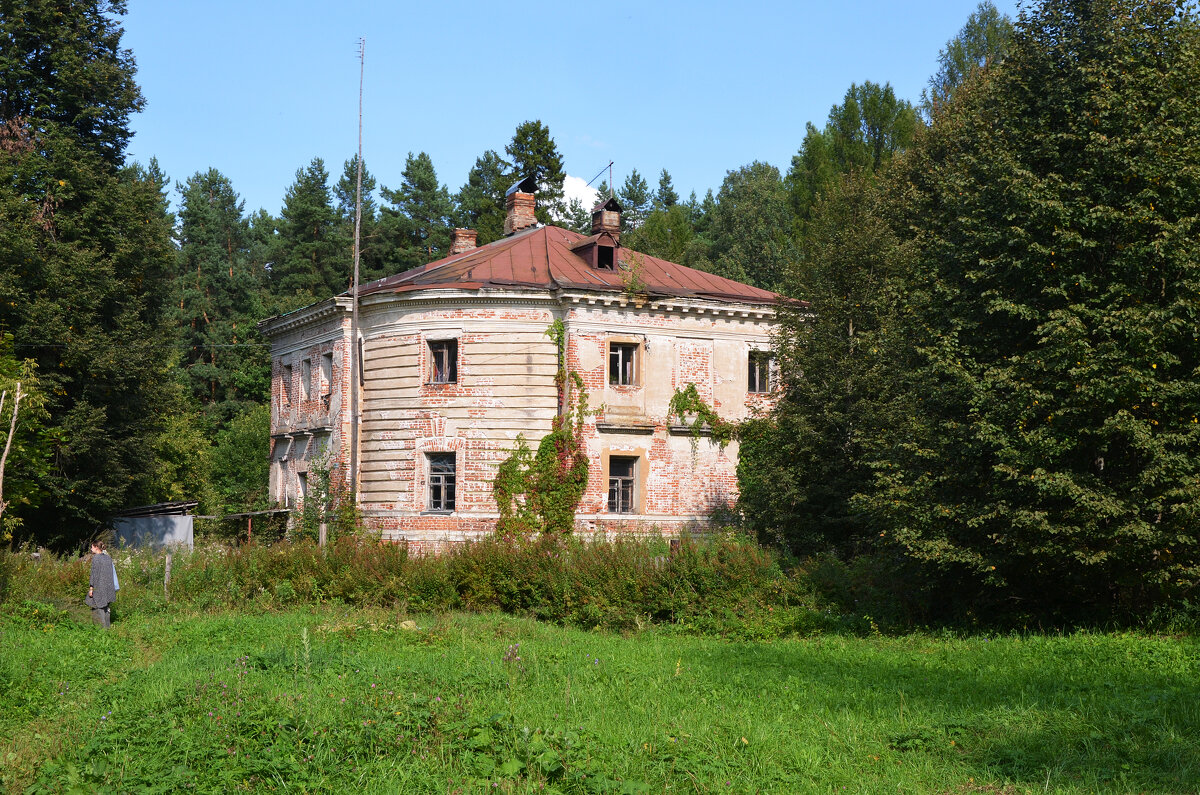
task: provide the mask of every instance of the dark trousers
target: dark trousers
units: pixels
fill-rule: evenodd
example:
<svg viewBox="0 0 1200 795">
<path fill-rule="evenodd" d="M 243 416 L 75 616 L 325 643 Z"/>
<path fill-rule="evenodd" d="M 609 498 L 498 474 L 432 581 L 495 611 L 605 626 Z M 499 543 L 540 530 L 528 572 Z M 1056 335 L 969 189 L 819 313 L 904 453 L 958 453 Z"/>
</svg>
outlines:
<svg viewBox="0 0 1200 795">
<path fill-rule="evenodd" d="M 110 606 L 94 607 L 91 610 L 93 622 L 106 629 L 110 628 L 111 624 L 111 619 Z"/>
</svg>

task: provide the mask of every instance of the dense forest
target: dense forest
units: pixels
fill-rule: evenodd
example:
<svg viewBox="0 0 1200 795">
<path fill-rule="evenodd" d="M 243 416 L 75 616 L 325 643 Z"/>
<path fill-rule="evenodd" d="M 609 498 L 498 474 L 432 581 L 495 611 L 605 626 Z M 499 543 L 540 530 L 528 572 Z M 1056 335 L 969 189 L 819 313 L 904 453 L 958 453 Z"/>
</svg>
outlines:
<svg viewBox="0 0 1200 795">
<path fill-rule="evenodd" d="M 739 521 L 759 538 L 797 555 L 838 561 L 925 617 L 947 612 L 1065 617 L 1127 616 L 1196 598 L 1200 575 L 1200 134 L 1200 29 L 1194 5 L 1153 0 L 1041 0 L 1010 21 L 984 0 L 939 55 L 940 67 L 919 99 L 899 99 L 886 81 L 853 83 L 823 121 L 796 132 L 797 150 L 786 173 L 760 161 L 731 168 L 717 189 L 680 198 L 665 167 L 653 187 L 636 168 L 612 191 L 623 205 L 624 246 L 803 299 L 808 308 L 785 303 L 776 354 L 781 378 L 778 408 L 741 428 Z M 347 289 L 351 273 L 356 158 L 332 172 L 319 157 L 299 167 L 277 214 L 247 211 L 234 186 L 216 167 L 173 183 L 156 164 L 126 158 L 130 116 L 143 106 L 132 52 L 121 47 L 122 0 L 0 4 L 0 189 L 0 540 L 72 547 L 120 508 L 190 498 L 215 515 L 266 506 L 269 351 L 255 323 Z M 547 125 L 532 119 L 479 156 L 457 192 L 442 183 L 427 153 L 410 153 L 397 182 L 385 186 L 363 165 L 361 268 L 367 281 L 443 257 L 454 226 L 475 228 L 481 245 L 502 236 L 505 189 L 520 176 L 536 175 L 540 222 L 586 228 L 590 209 L 564 199 L 565 165 Z"/>
</svg>

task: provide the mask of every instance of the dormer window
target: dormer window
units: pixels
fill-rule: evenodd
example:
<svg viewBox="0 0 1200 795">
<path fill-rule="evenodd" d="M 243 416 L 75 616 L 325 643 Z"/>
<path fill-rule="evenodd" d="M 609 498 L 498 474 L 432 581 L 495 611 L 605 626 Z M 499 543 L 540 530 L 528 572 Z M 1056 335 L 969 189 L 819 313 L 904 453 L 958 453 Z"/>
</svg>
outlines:
<svg viewBox="0 0 1200 795">
<path fill-rule="evenodd" d="M 613 271 L 617 270 L 617 266 L 619 242 L 618 238 L 606 232 L 587 238 L 572 246 L 572 250 L 590 266 L 595 269 Z"/>
</svg>

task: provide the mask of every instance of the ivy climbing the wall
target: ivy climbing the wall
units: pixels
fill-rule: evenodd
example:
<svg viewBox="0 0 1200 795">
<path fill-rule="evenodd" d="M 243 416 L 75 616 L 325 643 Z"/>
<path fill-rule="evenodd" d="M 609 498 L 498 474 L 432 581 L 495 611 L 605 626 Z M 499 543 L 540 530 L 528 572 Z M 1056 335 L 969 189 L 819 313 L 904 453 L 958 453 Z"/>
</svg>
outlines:
<svg viewBox="0 0 1200 795">
<path fill-rule="evenodd" d="M 575 514 L 588 480 L 588 460 L 582 436 L 584 420 L 588 413 L 587 394 L 581 376 L 567 367 L 565 326 L 556 319 L 546 332 L 557 345 L 559 366 L 555 379 L 558 386 L 560 413 L 553 419 L 551 432 L 541 439 L 535 454 L 529 447 L 523 435 L 518 435 L 516 448 L 500 465 L 493 483 L 493 494 L 500 512 L 497 528 L 498 534 L 519 537 L 537 533 L 569 534 L 573 531 Z M 572 401 L 568 386 L 574 386 L 574 410 L 569 408 Z"/>
<path fill-rule="evenodd" d="M 706 428 L 711 434 L 711 438 L 723 448 L 737 436 L 738 423 L 724 420 L 700 396 L 695 384 L 690 382 L 682 389 L 677 389 L 668 404 L 668 412 L 679 419 L 680 423 L 690 428 L 694 443 Z"/>
</svg>

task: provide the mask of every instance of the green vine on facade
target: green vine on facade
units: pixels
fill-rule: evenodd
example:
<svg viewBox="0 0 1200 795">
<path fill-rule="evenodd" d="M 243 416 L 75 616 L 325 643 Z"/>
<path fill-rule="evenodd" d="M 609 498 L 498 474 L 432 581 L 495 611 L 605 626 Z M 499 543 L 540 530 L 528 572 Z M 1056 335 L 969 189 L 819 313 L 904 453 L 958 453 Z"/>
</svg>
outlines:
<svg viewBox="0 0 1200 795">
<path fill-rule="evenodd" d="M 668 416 L 676 416 L 682 424 L 690 428 L 694 445 L 705 429 L 709 431 L 713 440 L 723 448 L 736 437 L 739 424 L 725 420 L 718 415 L 715 410 L 702 399 L 695 384 L 690 382 L 682 389 L 677 389 L 668 404 Z M 689 415 L 693 420 L 688 422 Z"/>
<path fill-rule="evenodd" d="M 298 519 L 288 533 L 291 539 L 305 538 L 316 540 L 319 535 L 319 527 L 322 522 L 326 523 L 329 542 L 339 537 L 357 535 L 362 532 L 362 516 L 350 490 L 348 481 L 339 470 L 336 462 L 332 461 L 329 452 L 325 452 L 311 461 L 308 476 L 308 492 L 301 502 Z"/>
<path fill-rule="evenodd" d="M 576 511 L 587 485 L 589 468 L 582 432 L 585 418 L 590 413 L 587 407 L 587 394 L 582 378 L 567 367 L 565 326 L 557 318 L 546 331 L 557 346 L 559 367 L 556 377 L 559 393 L 559 406 L 564 409 L 569 401 L 567 385 L 575 386 L 574 410 L 562 410 L 553 420 L 551 432 L 543 437 L 535 454 L 529 447 L 523 435 L 518 435 L 516 448 L 499 466 L 493 484 L 493 492 L 500 514 L 497 524 L 497 534 L 522 538 L 533 533 L 567 534 L 573 531 Z"/>
</svg>

